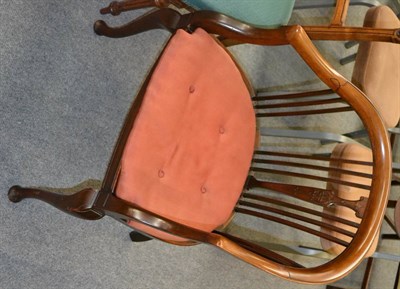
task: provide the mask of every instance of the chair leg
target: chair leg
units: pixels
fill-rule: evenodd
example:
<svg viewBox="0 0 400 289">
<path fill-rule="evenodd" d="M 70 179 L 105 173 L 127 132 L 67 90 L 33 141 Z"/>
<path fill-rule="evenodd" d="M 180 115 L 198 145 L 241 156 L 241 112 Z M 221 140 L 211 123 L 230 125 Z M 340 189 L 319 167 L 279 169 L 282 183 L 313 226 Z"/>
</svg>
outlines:
<svg viewBox="0 0 400 289">
<path fill-rule="evenodd" d="M 361 289 L 368 289 L 370 279 L 372 271 L 373 264 L 374 258 L 370 257 L 367 260 L 367 265 L 364 274 L 363 282 L 362 283 Z"/>
<path fill-rule="evenodd" d="M 393 162 L 392 164 L 393 172 L 396 173 L 400 173 L 400 163 L 398 162 Z M 398 179 L 397 181 L 399 181 Z"/>
<path fill-rule="evenodd" d="M 362 129 L 363 130 L 359 130 L 343 134 L 342 136 L 348 138 L 347 140 L 350 139 L 354 140 L 354 139 L 366 137 L 368 136 L 368 134 L 366 130 Z M 323 139 L 322 141 L 321 139 L 321 144 L 326 144 L 333 143 L 333 141 Z"/>
<path fill-rule="evenodd" d="M 356 57 L 356 56 L 355 52 L 354 54 L 352 54 L 346 57 L 340 59 L 339 61 L 341 65 L 345 65 L 354 61 L 355 61 Z"/>
<path fill-rule="evenodd" d="M 152 240 L 152 238 L 145 235 L 141 233 L 136 231 L 132 231 L 129 235 L 130 235 L 130 238 L 132 242 L 143 242 L 147 241 Z"/>
<path fill-rule="evenodd" d="M 359 42 L 355 41 L 346 41 L 344 45 L 346 49 L 349 49 L 357 45 Z"/>
<path fill-rule="evenodd" d="M 397 289 L 400 288 L 399 286 L 400 284 L 399 285 L 400 273 L 400 262 L 398 265 L 397 273 L 396 275 L 393 289 Z"/>
<path fill-rule="evenodd" d="M 103 217 L 105 213 L 92 209 L 95 200 L 98 192 L 91 188 L 87 188 L 70 195 L 65 195 L 34 188 L 23 188 L 19 186 L 14 186 L 9 189 L 8 196 L 9 200 L 14 203 L 17 203 L 26 198 L 34 198 L 45 202 L 55 207 L 64 212 L 79 218 L 90 220 L 96 220 Z"/>
</svg>

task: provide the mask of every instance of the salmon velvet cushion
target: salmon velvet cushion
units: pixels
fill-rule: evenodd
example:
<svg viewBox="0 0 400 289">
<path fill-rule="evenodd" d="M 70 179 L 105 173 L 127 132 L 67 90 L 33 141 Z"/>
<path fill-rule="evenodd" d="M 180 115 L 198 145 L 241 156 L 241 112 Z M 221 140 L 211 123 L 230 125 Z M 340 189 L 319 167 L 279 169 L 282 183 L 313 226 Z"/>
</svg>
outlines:
<svg viewBox="0 0 400 289">
<path fill-rule="evenodd" d="M 395 127 L 398 123 L 400 119 L 400 45 L 391 43 L 365 41 L 360 43 L 358 50 L 352 78 L 352 82 L 360 88 L 369 98 L 383 118 L 385 124 L 388 128 Z M 364 23 L 365 27 L 394 29 L 400 27 L 400 21 L 391 9 L 386 6 L 372 7 L 367 12 Z"/>
<path fill-rule="evenodd" d="M 116 195 L 120 198 L 174 221 L 204 231 L 211 231 L 223 224 L 229 219 L 245 183 L 251 162 L 255 139 L 255 117 L 249 92 L 242 74 L 228 52 L 211 36 L 203 30 L 198 29 L 192 34 L 179 30 L 172 38 L 165 49 L 149 82 L 138 116 L 131 131 L 122 157 L 120 174 L 116 188 Z M 130 222 L 131 226 L 142 232 L 167 241 L 178 241 L 182 239 L 135 222 Z"/>
<path fill-rule="evenodd" d="M 330 167 L 342 170 L 348 170 L 368 174 L 372 174 L 372 166 L 341 162 L 334 159 L 353 160 L 368 162 L 372 162 L 372 150 L 357 143 L 345 143 L 336 145 L 331 155 L 332 160 L 330 163 Z M 357 188 L 343 184 L 331 183 L 327 183 L 327 189 L 337 192 L 339 197 L 348 200 L 359 200 L 361 196 L 368 198 L 370 191 L 365 189 Z M 333 208 L 328 208 L 324 209 L 324 212 L 356 223 L 360 223 L 361 219 L 356 216 L 354 211 L 344 206 L 336 206 Z M 335 179 L 370 186 L 371 184 L 371 179 L 347 174 L 342 171 L 331 171 L 328 177 Z M 339 254 L 346 248 L 329 240 L 321 239 L 321 242 L 323 249 L 335 255 Z M 356 232 L 356 228 L 335 221 L 324 219 L 324 222 L 352 232 Z M 352 241 L 350 237 L 341 235 L 340 233 L 334 232 L 327 229 L 321 230 L 331 235 L 349 242 Z M 368 256 L 373 254 L 377 246 L 378 238 L 375 238 L 375 242 L 371 247 L 367 255 Z"/>
</svg>

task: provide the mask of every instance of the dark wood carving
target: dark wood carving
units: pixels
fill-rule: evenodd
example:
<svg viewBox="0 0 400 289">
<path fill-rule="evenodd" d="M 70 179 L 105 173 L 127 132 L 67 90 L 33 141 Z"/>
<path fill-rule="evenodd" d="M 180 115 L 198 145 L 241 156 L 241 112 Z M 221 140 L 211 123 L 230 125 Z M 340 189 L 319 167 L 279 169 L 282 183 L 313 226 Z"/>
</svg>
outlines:
<svg viewBox="0 0 400 289">
<path fill-rule="evenodd" d="M 248 188 L 255 188 L 255 187 L 267 189 L 282 193 L 289 196 L 327 208 L 332 208 L 336 206 L 344 206 L 349 208 L 356 212 L 356 217 L 363 218 L 367 203 L 368 203 L 368 198 L 361 197 L 358 201 L 352 201 L 343 199 L 338 196 L 338 191 L 326 190 L 310 187 L 286 184 L 282 184 L 270 182 L 259 181 L 250 175 L 247 185 Z"/>
</svg>

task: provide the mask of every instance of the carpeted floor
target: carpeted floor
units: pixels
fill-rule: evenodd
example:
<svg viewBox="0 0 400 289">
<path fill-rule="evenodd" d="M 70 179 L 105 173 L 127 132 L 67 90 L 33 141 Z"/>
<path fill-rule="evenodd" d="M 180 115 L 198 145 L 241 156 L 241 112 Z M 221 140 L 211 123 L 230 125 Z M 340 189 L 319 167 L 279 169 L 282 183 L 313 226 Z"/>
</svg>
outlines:
<svg viewBox="0 0 400 289">
<path fill-rule="evenodd" d="M 0 7 L 0 217 L 0 289 L 35 288 L 105 288 L 160 288 L 248 288 L 308 288 L 316 289 L 325 287 L 290 283 L 260 271 L 210 246 L 178 247 L 155 241 L 138 244 L 131 243 L 128 236 L 129 228 L 109 218 L 94 222 L 84 221 L 59 212 L 45 203 L 29 200 L 14 205 L 7 200 L 7 191 L 11 185 L 58 187 L 70 187 L 85 180 L 102 178 L 118 132 L 128 108 L 146 73 L 168 37 L 168 33 L 160 30 L 147 32 L 133 37 L 118 40 L 95 36 L 92 28 L 94 21 L 102 17 L 114 24 L 125 23 L 144 11 L 129 12 L 117 18 L 99 16 L 98 10 L 109 3 L 105 1 L 29 1 L 25 0 L 7 1 L 0 0 Z M 270 91 L 295 89 L 301 86 L 318 87 L 317 79 L 304 65 L 291 48 L 285 47 L 266 48 L 243 46 L 232 49 L 249 74 L 256 86 L 268 87 Z M 355 50 L 345 51 L 341 43 L 316 43 L 327 59 L 347 77 L 351 76 L 351 64 L 341 67 L 337 60 Z M 387 261 L 382 261 L 375 266 L 371 288 L 391 288 L 397 264 Z M 330 11 L 310 10 L 295 13 L 291 22 L 324 23 L 328 21 Z M 355 287 L 360 285 L 363 266 L 340 283 Z M 349 22 L 361 25 L 365 8 L 350 8 Z M 350 129 L 359 125 L 341 117 L 335 124 Z M 331 123 L 322 123 L 319 128 L 330 129 Z"/>
</svg>

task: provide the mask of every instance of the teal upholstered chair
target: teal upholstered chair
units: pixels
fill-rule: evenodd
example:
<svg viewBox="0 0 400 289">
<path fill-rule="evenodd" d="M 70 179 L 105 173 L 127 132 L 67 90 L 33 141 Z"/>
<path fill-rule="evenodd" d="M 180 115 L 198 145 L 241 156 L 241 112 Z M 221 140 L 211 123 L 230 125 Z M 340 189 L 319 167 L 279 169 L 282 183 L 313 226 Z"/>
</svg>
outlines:
<svg viewBox="0 0 400 289">
<path fill-rule="evenodd" d="M 120 12 L 141 8 L 155 6 L 162 8 L 171 5 L 181 8 L 185 8 L 190 11 L 197 10 L 208 10 L 224 14 L 255 26 L 266 28 L 275 28 L 287 24 L 290 18 L 294 6 L 295 0 L 253 0 L 249 1 L 237 0 L 159 0 L 137 1 L 128 0 L 119 2 L 115 1 L 110 4 L 110 6 L 101 10 L 102 14 L 110 13 L 114 15 L 120 14 Z"/>
<path fill-rule="evenodd" d="M 251 23 L 252 25 L 267 28 L 275 28 L 288 23 L 294 6 L 295 0 L 282 0 L 278 1 L 274 0 L 255 0 L 251 1 L 235 0 L 183 0 L 183 2 L 197 10 L 210 10 L 225 14 L 245 22 Z"/>
</svg>

